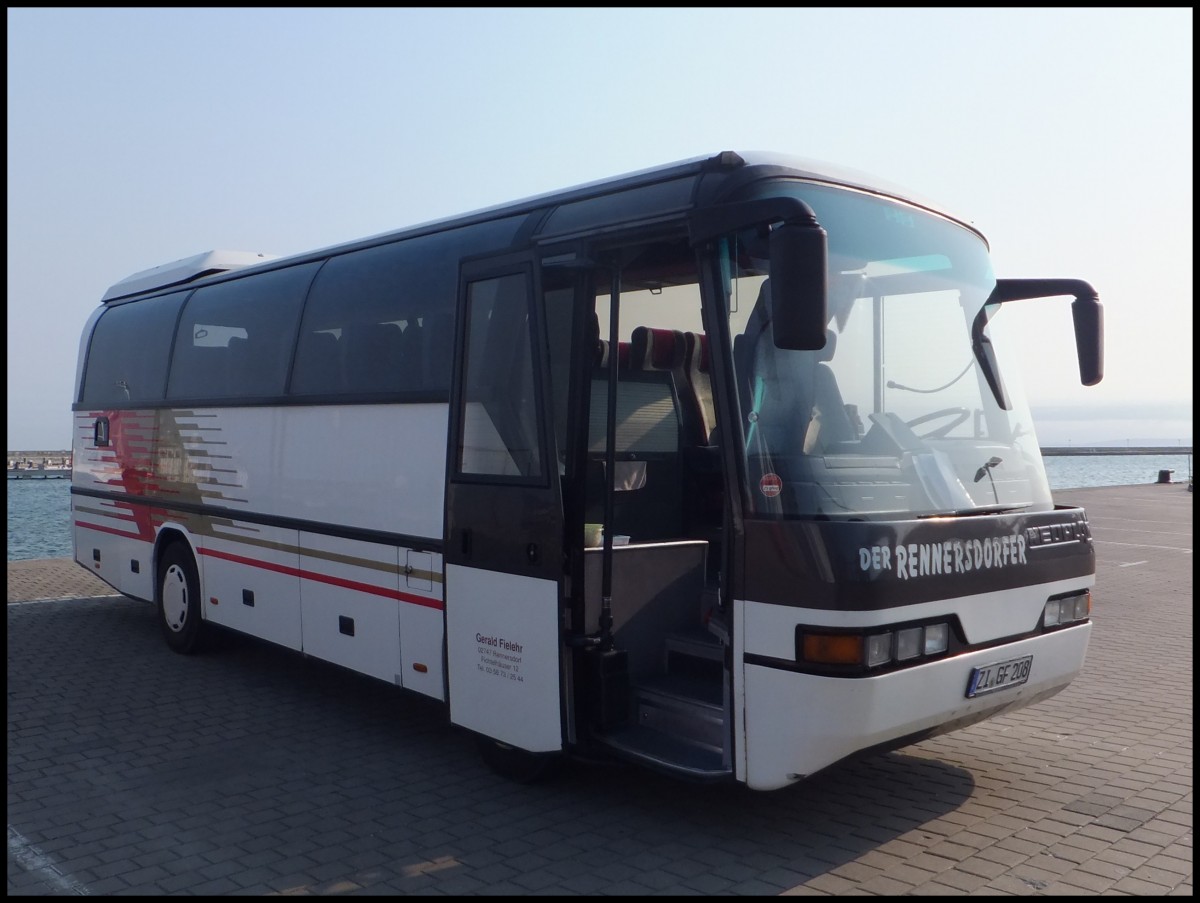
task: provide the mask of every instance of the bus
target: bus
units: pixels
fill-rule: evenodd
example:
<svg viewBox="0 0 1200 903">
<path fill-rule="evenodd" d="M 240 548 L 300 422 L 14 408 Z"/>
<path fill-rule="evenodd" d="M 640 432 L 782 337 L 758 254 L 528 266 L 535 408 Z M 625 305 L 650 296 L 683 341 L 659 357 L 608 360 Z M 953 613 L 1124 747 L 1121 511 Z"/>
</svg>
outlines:
<svg viewBox="0 0 1200 903">
<path fill-rule="evenodd" d="M 486 764 L 514 781 L 534 781 L 564 759 L 609 757 L 696 782 L 731 782 L 764 792 L 789 786 L 852 756 L 894 749 L 1047 699 L 1080 673 L 1088 644 L 1096 557 L 1085 510 L 1053 501 L 1013 347 L 992 324 L 1013 301 L 1069 297 L 1080 382 L 1102 379 L 1102 308 L 1094 288 L 1078 278 L 997 278 L 986 239 L 972 224 L 928 201 L 864 175 L 786 155 L 723 151 L 290 257 L 216 250 L 138 273 L 110 287 L 82 330 L 73 403 L 72 525 L 75 561 L 126 596 L 151 603 L 169 648 L 192 655 L 225 630 L 246 634 L 440 702 L 450 723 L 475 737 Z"/>
</svg>

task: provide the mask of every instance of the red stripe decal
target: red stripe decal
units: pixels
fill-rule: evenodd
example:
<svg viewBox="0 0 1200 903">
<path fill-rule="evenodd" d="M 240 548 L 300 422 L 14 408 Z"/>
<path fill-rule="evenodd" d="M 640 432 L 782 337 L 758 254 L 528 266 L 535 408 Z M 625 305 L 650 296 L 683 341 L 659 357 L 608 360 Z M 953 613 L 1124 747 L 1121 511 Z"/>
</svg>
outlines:
<svg viewBox="0 0 1200 903">
<path fill-rule="evenodd" d="M 134 533 L 109 527 L 105 527 L 76 520 L 74 525 L 77 527 L 137 540 L 148 541 L 143 536 L 138 533 Z"/>
<path fill-rule="evenodd" d="M 200 554 L 271 571 L 362 592 L 439 610 L 444 607 L 441 601 L 365 583 L 254 559 L 210 549 L 201 549 Z"/>
</svg>

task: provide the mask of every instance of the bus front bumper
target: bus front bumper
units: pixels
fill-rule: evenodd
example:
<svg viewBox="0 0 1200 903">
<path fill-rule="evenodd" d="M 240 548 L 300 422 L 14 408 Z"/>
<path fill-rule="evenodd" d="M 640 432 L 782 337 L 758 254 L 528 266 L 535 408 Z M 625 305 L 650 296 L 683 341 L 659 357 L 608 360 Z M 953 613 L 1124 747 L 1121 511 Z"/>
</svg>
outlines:
<svg viewBox="0 0 1200 903">
<path fill-rule="evenodd" d="M 924 664 L 876 677 L 838 678 L 808 674 L 753 664 L 745 665 L 745 784 L 752 789 L 771 790 L 791 784 L 860 751 L 896 743 L 906 737 L 922 738 L 968 726 L 975 722 L 1041 701 L 1061 691 L 1077 676 L 1083 664 L 1092 625 L 1088 622 L 1048 634 Z M 1028 679 L 1023 683 L 969 699 L 966 694 L 973 669 L 1032 655 Z"/>
</svg>

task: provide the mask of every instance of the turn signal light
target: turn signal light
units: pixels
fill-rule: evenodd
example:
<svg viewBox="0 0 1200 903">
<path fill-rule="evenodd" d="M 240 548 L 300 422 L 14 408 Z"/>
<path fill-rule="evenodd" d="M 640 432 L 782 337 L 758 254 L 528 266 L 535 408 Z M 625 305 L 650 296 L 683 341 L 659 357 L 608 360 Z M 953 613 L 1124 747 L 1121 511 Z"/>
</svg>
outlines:
<svg viewBox="0 0 1200 903">
<path fill-rule="evenodd" d="M 814 663 L 840 665 L 861 665 L 863 661 L 863 637 L 856 635 L 834 635 L 805 633 L 802 646 L 804 660 Z"/>
<path fill-rule="evenodd" d="M 824 633 L 798 628 L 798 660 L 803 663 L 820 666 L 849 667 L 872 669 L 894 662 L 908 663 L 947 652 L 949 637 L 948 623 L 942 622 L 932 624 L 866 634 Z"/>
</svg>

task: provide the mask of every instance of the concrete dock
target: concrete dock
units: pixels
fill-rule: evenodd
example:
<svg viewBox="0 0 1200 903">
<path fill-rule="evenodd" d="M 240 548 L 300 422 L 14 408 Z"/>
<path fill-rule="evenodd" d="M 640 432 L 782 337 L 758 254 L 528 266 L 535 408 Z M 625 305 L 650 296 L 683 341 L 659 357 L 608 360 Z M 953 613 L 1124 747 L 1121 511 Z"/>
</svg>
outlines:
<svg viewBox="0 0 1200 903">
<path fill-rule="evenodd" d="M 840 765 L 780 792 L 758 794 L 738 787 L 691 785 L 625 766 L 573 763 L 548 783 L 523 786 L 496 777 L 480 761 L 469 736 L 451 726 L 442 707 L 386 684 L 252 640 L 230 638 L 208 654 L 187 658 L 167 651 L 150 605 L 116 596 L 84 569 L 65 559 L 8 563 L 8 895 L 126 894 L 1003 895 L 1193 895 L 1193 738 L 1192 492 L 1176 483 L 1059 491 L 1057 499 L 1087 507 L 1098 557 L 1091 645 L 1083 673 L 1065 692 L 1034 706 L 887 754 Z"/>
<path fill-rule="evenodd" d="M 8 562 L 7 603 L 31 601 L 92 598 L 119 594 L 103 581 L 69 558 L 56 558 Z"/>
</svg>

